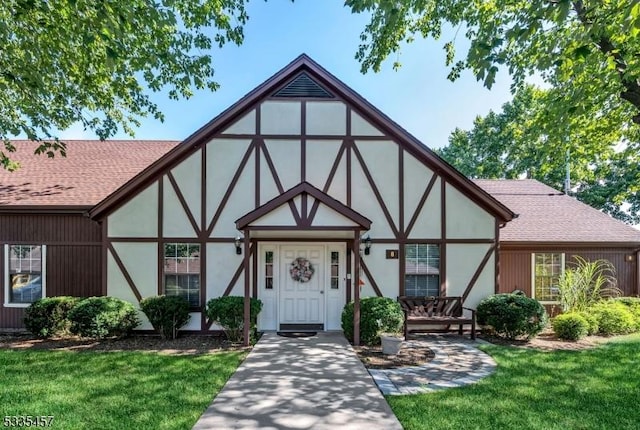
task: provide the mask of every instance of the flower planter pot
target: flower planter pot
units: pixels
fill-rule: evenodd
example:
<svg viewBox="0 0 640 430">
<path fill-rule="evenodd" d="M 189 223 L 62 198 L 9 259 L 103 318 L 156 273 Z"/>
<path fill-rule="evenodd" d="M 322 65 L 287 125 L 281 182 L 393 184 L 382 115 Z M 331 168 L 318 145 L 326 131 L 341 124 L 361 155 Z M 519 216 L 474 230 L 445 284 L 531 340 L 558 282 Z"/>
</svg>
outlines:
<svg viewBox="0 0 640 430">
<path fill-rule="evenodd" d="M 402 344 L 403 340 L 401 337 L 384 335 L 381 335 L 380 338 L 381 338 L 382 350 L 383 354 L 390 355 L 394 355 L 398 354 Z"/>
</svg>

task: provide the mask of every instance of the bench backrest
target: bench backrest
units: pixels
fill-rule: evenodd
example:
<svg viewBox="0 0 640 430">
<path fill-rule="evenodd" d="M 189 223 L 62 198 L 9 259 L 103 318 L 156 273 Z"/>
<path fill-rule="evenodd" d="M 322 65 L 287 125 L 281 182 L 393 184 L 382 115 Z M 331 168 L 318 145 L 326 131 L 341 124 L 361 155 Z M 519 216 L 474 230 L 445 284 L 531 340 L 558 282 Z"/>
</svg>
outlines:
<svg viewBox="0 0 640 430">
<path fill-rule="evenodd" d="M 406 316 L 427 317 L 459 317 L 463 315 L 462 301 L 462 297 L 422 297 L 400 296 L 398 300 Z"/>
</svg>

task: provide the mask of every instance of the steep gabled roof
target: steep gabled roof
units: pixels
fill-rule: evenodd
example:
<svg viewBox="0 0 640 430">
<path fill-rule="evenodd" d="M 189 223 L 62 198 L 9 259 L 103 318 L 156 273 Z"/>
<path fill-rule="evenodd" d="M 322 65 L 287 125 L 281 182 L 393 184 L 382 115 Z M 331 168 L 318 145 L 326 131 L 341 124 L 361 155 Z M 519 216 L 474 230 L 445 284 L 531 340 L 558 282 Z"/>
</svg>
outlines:
<svg viewBox="0 0 640 430">
<path fill-rule="evenodd" d="M 410 134 L 367 101 L 307 56 L 303 54 L 190 136 L 174 149 L 105 199 L 90 211 L 92 218 L 102 218 L 125 200 L 147 185 L 169 168 L 185 158 L 199 147 L 212 139 L 215 135 L 228 127 L 263 99 L 287 88 L 292 82 L 304 75 L 305 85 L 308 77 L 320 85 L 320 89 L 328 94 L 342 99 L 349 104 L 360 114 L 420 159 L 482 207 L 504 222 L 511 220 L 514 216 L 513 212 L 466 178 Z M 311 92 L 317 89 L 307 89 Z"/>
<path fill-rule="evenodd" d="M 45 155 L 35 155 L 34 151 L 39 144 L 31 141 L 17 140 L 12 142 L 17 151 L 8 155 L 21 163 L 21 168 L 12 173 L 0 168 L 0 211 L 23 210 L 29 207 L 36 209 L 41 207 L 48 210 L 55 208 L 86 210 L 100 202 L 177 145 L 176 141 L 111 140 L 107 141 L 87 140 L 66 140 L 68 157 L 57 156 L 48 159 Z"/>
<path fill-rule="evenodd" d="M 500 242 L 505 243 L 586 243 L 615 245 L 620 244 L 640 245 L 640 231 L 546 185 L 535 180 L 475 180 L 474 182 L 520 215 L 508 224 L 500 231 Z"/>
</svg>

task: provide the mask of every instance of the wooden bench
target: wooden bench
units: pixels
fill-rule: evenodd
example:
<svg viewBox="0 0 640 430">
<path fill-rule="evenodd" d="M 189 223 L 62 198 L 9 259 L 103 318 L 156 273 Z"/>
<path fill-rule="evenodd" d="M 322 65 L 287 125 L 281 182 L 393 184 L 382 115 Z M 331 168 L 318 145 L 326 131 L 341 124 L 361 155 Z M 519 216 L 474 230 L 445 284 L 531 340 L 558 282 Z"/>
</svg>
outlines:
<svg viewBox="0 0 640 430">
<path fill-rule="evenodd" d="M 418 297 L 402 296 L 397 298 L 403 310 L 405 316 L 404 327 L 404 335 L 406 340 L 409 333 L 409 325 L 459 325 L 459 334 L 463 335 L 463 327 L 466 323 L 471 325 L 471 339 L 476 339 L 476 310 L 464 307 L 462 297 Z M 465 309 L 471 311 L 471 317 L 467 317 L 462 314 Z M 417 329 L 410 332 L 428 332 L 431 330 L 421 329 Z"/>
</svg>

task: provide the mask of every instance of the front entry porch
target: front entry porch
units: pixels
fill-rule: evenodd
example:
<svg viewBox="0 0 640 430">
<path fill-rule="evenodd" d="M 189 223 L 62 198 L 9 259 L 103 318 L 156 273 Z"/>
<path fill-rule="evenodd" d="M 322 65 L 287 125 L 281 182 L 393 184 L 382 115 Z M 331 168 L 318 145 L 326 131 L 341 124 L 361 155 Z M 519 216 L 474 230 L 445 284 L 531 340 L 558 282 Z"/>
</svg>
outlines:
<svg viewBox="0 0 640 430">
<path fill-rule="evenodd" d="M 341 330 L 341 311 L 347 301 L 354 300 L 354 344 L 358 345 L 360 320 L 359 289 L 360 271 L 360 240 L 362 233 L 369 230 L 371 221 L 306 182 L 303 182 L 236 221 L 236 228 L 243 233 L 244 255 L 244 341 L 248 346 L 250 321 L 250 298 L 255 297 L 263 301 L 263 309 L 259 316 L 258 326 L 260 330 L 282 330 L 305 326 L 319 327 L 323 330 Z"/>
</svg>

